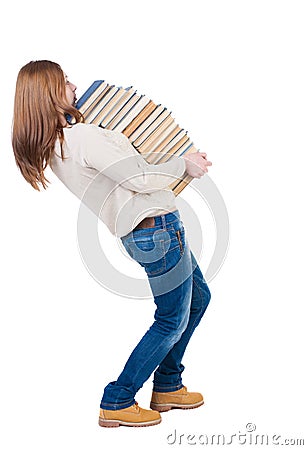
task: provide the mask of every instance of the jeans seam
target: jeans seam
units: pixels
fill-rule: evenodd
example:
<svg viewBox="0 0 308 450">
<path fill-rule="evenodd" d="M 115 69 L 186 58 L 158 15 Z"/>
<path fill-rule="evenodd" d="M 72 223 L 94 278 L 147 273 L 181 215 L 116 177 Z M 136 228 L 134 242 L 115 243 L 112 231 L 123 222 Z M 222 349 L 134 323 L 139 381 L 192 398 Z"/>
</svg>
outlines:
<svg viewBox="0 0 308 450">
<path fill-rule="evenodd" d="M 205 312 L 201 310 L 199 314 L 195 317 L 195 319 L 193 323 L 192 332 L 190 333 L 190 337 L 191 336 L 197 325 L 195 325 L 198 319 L 201 319 L 204 313 Z M 202 291 L 199 287 L 193 277 L 192 281 L 194 286 L 196 287 L 201 298 L 203 298 Z"/>
</svg>

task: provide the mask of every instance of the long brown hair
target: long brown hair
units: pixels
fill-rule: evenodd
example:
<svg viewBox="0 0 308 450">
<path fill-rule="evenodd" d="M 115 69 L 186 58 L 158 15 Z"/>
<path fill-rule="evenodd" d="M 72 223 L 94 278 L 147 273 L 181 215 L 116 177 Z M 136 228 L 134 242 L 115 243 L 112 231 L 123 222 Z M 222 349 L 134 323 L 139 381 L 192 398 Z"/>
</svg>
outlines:
<svg viewBox="0 0 308 450">
<path fill-rule="evenodd" d="M 63 160 L 63 151 L 62 147 L 64 139 L 63 126 L 63 119 L 67 114 L 74 118 L 76 122 L 83 122 L 82 114 L 67 101 L 66 94 L 65 76 L 60 66 L 56 63 L 45 60 L 32 61 L 21 68 L 17 77 L 14 106 L 12 138 L 12 144 L 16 163 L 25 179 L 35 190 L 40 190 L 39 183 L 46 189 L 48 181 L 44 175 L 44 171 L 51 160 L 57 138 L 60 140 L 61 156 Z"/>
</svg>

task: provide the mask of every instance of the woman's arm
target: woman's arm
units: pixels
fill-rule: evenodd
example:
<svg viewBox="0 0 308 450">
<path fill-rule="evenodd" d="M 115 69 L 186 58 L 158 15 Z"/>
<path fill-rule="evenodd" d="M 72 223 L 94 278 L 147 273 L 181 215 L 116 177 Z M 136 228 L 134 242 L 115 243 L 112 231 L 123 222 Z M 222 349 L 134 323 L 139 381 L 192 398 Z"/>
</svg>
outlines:
<svg viewBox="0 0 308 450">
<path fill-rule="evenodd" d="M 137 192 L 149 193 L 159 189 L 167 188 L 175 179 L 180 177 L 185 173 L 186 165 L 184 158 L 180 157 L 175 157 L 165 163 L 155 165 L 153 164 L 148 164 L 132 145 L 126 136 L 121 133 L 108 130 L 104 130 L 94 125 L 79 124 L 80 134 L 79 142 L 84 156 L 84 160 L 87 165 L 94 168 L 120 184 L 127 189 Z"/>
</svg>

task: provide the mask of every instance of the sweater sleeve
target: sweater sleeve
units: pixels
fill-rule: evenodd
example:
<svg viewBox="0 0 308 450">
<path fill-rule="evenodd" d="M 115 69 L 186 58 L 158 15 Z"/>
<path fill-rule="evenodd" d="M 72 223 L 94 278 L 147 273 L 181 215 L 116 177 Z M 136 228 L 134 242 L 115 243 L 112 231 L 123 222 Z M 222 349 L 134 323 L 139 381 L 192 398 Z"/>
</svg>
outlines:
<svg viewBox="0 0 308 450">
<path fill-rule="evenodd" d="M 186 167 L 184 158 L 180 157 L 175 157 L 167 162 L 155 165 L 147 163 L 145 160 L 132 145 L 126 136 L 119 132 L 103 129 L 93 125 L 82 124 L 82 132 L 78 139 L 82 149 L 86 165 L 95 169 L 117 182 L 127 189 L 137 192 L 149 193 L 159 189 L 163 189 L 168 187 L 173 182 L 184 174 Z"/>
</svg>

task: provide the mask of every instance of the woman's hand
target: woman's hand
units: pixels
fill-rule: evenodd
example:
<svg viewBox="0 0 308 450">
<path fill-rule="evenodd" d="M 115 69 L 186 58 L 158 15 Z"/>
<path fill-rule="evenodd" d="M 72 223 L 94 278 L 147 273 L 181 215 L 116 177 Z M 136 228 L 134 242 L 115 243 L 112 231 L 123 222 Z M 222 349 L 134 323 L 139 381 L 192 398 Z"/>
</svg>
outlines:
<svg viewBox="0 0 308 450">
<path fill-rule="evenodd" d="M 206 153 L 202 152 L 197 152 L 195 153 L 191 153 L 183 156 L 184 159 L 186 164 L 186 173 L 194 178 L 201 178 L 207 171 L 208 173 L 208 167 L 212 165 L 213 164 L 209 161 L 208 161 L 206 157 Z"/>
</svg>

